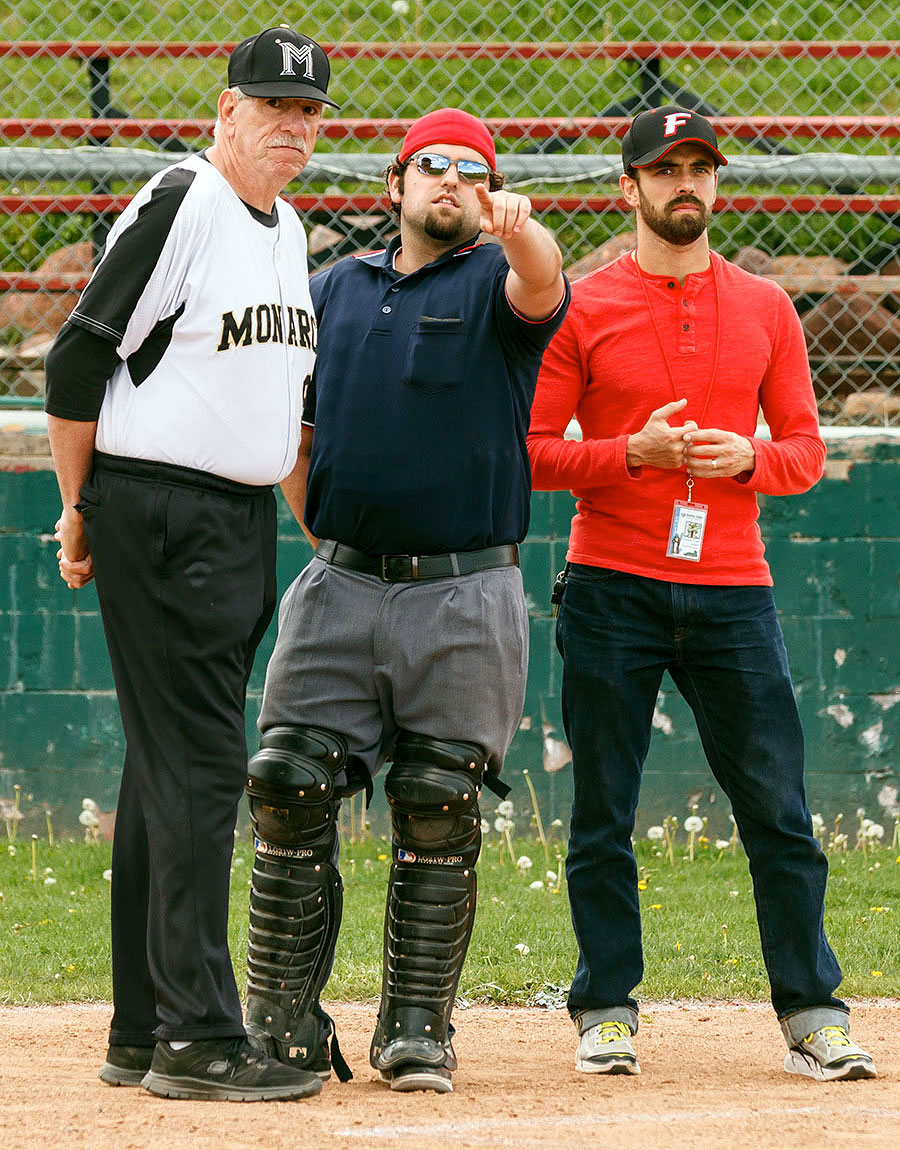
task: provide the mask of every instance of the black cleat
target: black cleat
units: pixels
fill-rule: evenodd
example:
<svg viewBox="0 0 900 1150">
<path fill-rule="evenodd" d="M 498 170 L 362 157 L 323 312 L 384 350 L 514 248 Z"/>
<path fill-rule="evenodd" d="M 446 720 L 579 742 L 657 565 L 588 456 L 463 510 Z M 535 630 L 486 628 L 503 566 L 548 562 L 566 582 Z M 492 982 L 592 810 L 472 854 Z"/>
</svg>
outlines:
<svg viewBox="0 0 900 1150">
<path fill-rule="evenodd" d="M 244 1037 L 238 1038 L 195 1041 L 177 1052 L 164 1040 L 157 1044 L 150 1068 L 142 1082 L 143 1087 L 151 1093 L 162 1097 L 200 1100 L 256 1101 L 301 1099 L 318 1094 L 322 1088 L 322 1081 L 316 1074 L 285 1065 L 267 1056 Z"/>
<path fill-rule="evenodd" d="M 149 1070 L 155 1047 L 111 1044 L 108 1048 L 105 1062 L 99 1074 L 101 1080 L 112 1086 L 140 1086 L 144 1077 Z"/>
</svg>

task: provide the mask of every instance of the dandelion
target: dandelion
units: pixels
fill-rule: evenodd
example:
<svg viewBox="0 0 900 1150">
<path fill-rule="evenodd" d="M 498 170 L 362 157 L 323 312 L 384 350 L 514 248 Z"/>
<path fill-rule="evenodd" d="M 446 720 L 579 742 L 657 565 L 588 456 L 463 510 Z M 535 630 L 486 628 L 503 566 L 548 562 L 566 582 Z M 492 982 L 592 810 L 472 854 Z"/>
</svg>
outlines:
<svg viewBox="0 0 900 1150">
<path fill-rule="evenodd" d="M 689 832 L 689 841 L 688 845 L 689 855 L 689 861 L 694 862 L 694 852 L 697 833 L 703 831 L 703 820 L 693 814 L 685 820 L 684 828 Z"/>
<path fill-rule="evenodd" d="M 513 821 L 502 816 L 498 816 L 494 823 L 495 830 L 499 833 L 503 835 L 510 857 L 514 867 L 518 865 L 512 841 L 511 832 L 514 826 Z"/>
<path fill-rule="evenodd" d="M 111 881 L 112 877 L 112 869 L 107 869 L 102 872 L 102 878 L 106 881 Z"/>
<path fill-rule="evenodd" d="M 538 891 L 544 889 L 544 882 L 541 880 L 536 880 L 529 884 L 529 889 L 533 891 Z"/>
<path fill-rule="evenodd" d="M 15 858 L 16 852 L 16 847 L 10 842 L 8 845 L 8 855 Z"/>
<path fill-rule="evenodd" d="M 489 822 L 485 818 L 481 818 L 481 831 L 483 835 L 487 835 L 490 831 L 491 828 Z"/>
<path fill-rule="evenodd" d="M 21 788 L 20 784 L 14 784 L 14 804 L 11 833 L 11 841 L 16 839 L 18 820 L 22 817 L 19 811 L 21 794 Z"/>
<path fill-rule="evenodd" d="M 879 970 L 871 970 L 870 973 L 872 977 L 883 977 L 883 972 Z"/>
<path fill-rule="evenodd" d="M 730 844 L 729 840 L 721 839 L 717 839 L 715 842 L 715 848 L 720 852 L 719 857 L 729 848 Z"/>
<path fill-rule="evenodd" d="M 47 886 L 51 886 L 57 884 L 57 878 L 50 876 L 44 878 L 43 885 Z"/>
<path fill-rule="evenodd" d="M 729 814 L 729 818 L 733 825 L 732 833 L 729 840 L 732 852 L 732 854 L 736 854 L 739 838 L 737 823 L 733 813 Z"/>
<path fill-rule="evenodd" d="M 497 814 L 502 816 L 506 819 L 514 816 L 514 806 L 511 800 L 502 800 L 497 807 Z"/>
<path fill-rule="evenodd" d="M 528 769 L 523 769 L 522 774 L 525 779 L 531 797 L 535 823 L 539 838 L 544 849 L 546 865 L 549 865 L 549 840 L 544 830 L 538 801 L 534 786 L 531 781 L 530 775 Z"/>
<path fill-rule="evenodd" d="M 880 841 L 884 836 L 885 831 L 883 825 L 872 822 L 871 821 L 865 832 L 867 838 Z"/>
<path fill-rule="evenodd" d="M 545 873 L 545 879 L 547 882 L 554 883 L 557 877 L 557 872 L 552 870 L 547 870 Z"/>
<path fill-rule="evenodd" d="M 653 825 L 648 828 L 647 833 L 647 838 L 652 842 L 657 842 L 662 841 L 665 837 L 665 831 L 663 827 L 659 825 Z"/>
<path fill-rule="evenodd" d="M 678 820 L 676 816 L 666 816 L 663 821 L 664 833 L 667 845 L 666 852 L 666 856 L 670 865 L 674 866 L 674 845 L 675 835 L 678 825 Z"/>
<path fill-rule="evenodd" d="M 83 802 L 83 809 L 79 816 L 79 822 L 85 829 L 84 838 L 87 843 L 98 841 L 98 834 L 99 820 L 96 811 L 85 805 L 93 800 L 84 799 Z"/>
<path fill-rule="evenodd" d="M 531 859 L 527 856 L 523 855 L 516 860 L 516 868 L 520 875 L 524 875 L 525 872 L 531 868 L 533 864 Z"/>
<path fill-rule="evenodd" d="M 527 956 L 530 952 L 530 948 L 525 942 L 520 942 L 514 945 L 514 949 L 521 957 Z"/>
</svg>

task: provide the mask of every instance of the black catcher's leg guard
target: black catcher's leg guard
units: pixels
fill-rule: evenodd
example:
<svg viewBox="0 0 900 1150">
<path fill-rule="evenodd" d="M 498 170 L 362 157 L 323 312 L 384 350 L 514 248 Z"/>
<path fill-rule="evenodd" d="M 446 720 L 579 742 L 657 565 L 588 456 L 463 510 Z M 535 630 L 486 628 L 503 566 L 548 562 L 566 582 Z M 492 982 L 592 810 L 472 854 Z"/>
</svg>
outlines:
<svg viewBox="0 0 900 1150">
<path fill-rule="evenodd" d="M 392 813 L 393 851 L 386 910 L 382 1001 L 369 1060 L 397 1090 L 430 1089 L 450 1091 L 449 1071 L 457 1067 L 450 1042 L 450 1017 L 473 926 L 476 900 L 475 864 L 482 846 L 478 798 L 485 767 L 484 751 L 474 743 L 440 740 L 401 731 L 384 787 Z"/>
<path fill-rule="evenodd" d="M 331 1068 L 329 1041 L 334 1027 L 319 1005 L 319 995 L 330 972 L 342 913 L 342 881 L 332 861 L 336 844 L 338 802 L 333 779 L 346 765 L 347 749 L 343 738 L 334 732 L 310 726 L 275 726 L 264 734 L 258 752 L 250 759 L 247 789 L 256 850 L 251 883 L 246 1024 L 247 1034 L 261 1042 L 272 1057 L 328 1078 Z M 338 1077 L 351 1076 L 334 1043 L 331 1049 Z"/>
</svg>

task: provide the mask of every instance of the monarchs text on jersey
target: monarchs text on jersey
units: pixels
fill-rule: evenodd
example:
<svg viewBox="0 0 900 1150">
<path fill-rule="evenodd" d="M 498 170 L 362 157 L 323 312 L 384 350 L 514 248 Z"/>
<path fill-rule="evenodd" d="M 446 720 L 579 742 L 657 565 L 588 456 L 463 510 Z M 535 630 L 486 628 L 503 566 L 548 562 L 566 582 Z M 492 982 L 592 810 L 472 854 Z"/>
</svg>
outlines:
<svg viewBox="0 0 900 1150">
<path fill-rule="evenodd" d="M 112 228 L 99 265 L 71 316 L 71 321 L 116 344 L 120 362 L 108 384 L 100 412 L 96 448 L 109 454 L 155 460 L 198 469 L 249 484 L 273 484 L 293 470 L 298 448 L 302 388 L 315 363 L 316 324 L 308 287 L 306 235 L 295 211 L 280 196 L 270 217 L 244 204 L 216 168 L 201 156 L 192 156 L 154 176 L 133 199 Z"/>
</svg>

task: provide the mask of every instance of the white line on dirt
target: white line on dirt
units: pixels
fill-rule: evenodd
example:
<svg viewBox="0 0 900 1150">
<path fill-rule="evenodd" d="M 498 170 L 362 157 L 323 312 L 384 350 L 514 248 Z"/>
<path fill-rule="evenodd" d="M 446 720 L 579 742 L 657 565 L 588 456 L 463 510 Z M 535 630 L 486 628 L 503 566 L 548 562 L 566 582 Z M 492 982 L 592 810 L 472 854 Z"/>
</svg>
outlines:
<svg viewBox="0 0 900 1150">
<path fill-rule="evenodd" d="M 483 1119 L 452 1123 L 439 1123 L 401 1126 L 351 1127 L 333 1131 L 336 1136 L 354 1138 L 417 1138 L 465 1134 L 469 1140 L 497 1145 L 523 1145 L 521 1133 L 512 1136 L 513 1129 L 533 1128 L 544 1125 L 572 1128 L 601 1125 L 611 1126 L 680 1121 L 723 1120 L 727 1121 L 808 1115 L 853 1116 L 866 1116 L 895 1120 L 900 1119 L 900 1110 L 874 1107 L 847 1106 L 843 1107 L 824 1107 L 816 1105 L 805 1107 L 777 1107 L 765 1109 L 744 1109 L 622 1114 L 589 1114 L 567 1117 L 556 1116 L 503 1119 L 501 1129 L 497 1119 Z M 545 1139 L 536 1134 L 536 1140 L 546 1145 Z M 509 1131 L 510 1137 L 503 1136 Z"/>
</svg>

